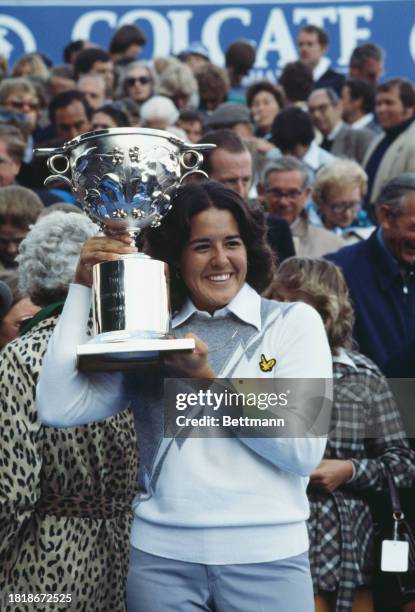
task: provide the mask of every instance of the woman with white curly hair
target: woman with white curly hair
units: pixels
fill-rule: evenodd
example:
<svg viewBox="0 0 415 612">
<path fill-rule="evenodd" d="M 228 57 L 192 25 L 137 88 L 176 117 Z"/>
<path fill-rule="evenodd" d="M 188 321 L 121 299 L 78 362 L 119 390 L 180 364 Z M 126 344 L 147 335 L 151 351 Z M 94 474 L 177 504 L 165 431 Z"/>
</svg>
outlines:
<svg viewBox="0 0 415 612">
<path fill-rule="evenodd" d="M 135 439 L 132 417 L 129 411 L 90 425 L 63 430 L 43 427 L 38 419 L 35 401 L 35 390 L 45 350 L 62 308 L 79 256 L 83 242 L 97 233 L 97 228 L 85 215 L 56 211 L 40 217 L 21 244 L 18 259 L 21 290 L 42 308 L 21 332 L 21 337 L 8 344 L 0 355 L 0 437 L 2 441 L 2 459 L 0 466 L 0 610 L 10 610 L 20 602 L 25 610 L 33 606 L 27 598 L 16 600 L 16 593 L 58 593 L 58 606 L 74 610 L 124 612 L 131 518 L 131 503 L 135 487 L 137 463 Z"/>
</svg>

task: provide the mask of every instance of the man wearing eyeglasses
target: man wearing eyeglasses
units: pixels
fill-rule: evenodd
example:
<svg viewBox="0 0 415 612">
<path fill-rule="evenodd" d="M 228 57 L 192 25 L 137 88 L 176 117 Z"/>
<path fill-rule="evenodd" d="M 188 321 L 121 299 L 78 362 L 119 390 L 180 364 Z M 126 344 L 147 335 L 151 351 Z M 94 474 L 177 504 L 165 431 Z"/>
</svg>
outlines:
<svg viewBox="0 0 415 612">
<path fill-rule="evenodd" d="M 366 129 L 353 129 L 347 125 L 342 120 L 342 115 L 343 109 L 341 101 L 335 91 L 329 88 L 317 89 L 311 93 L 308 99 L 308 109 L 315 127 L 320 131 L 323 136 L 323 141 L 319 144 L 322 148 L 336 156 L 350 158 L 361 164 L 369 147 L 375 136 L 373 131 Z"/>
<path fill-rule="evenodd" d="M 308 218 L 305 207 L 311 193 L 309 171 L 303 162 L 291 156 L 284 156 L 272 162 L 265 168 L 258 190 L 259 195 L 270 213 L 287 221 L 291 228 L 296 254 L 301 257 L 319 257 L 327 253 L 335 251 L 346 245 L 342 238 L 323 228 L 312 225 Z"/>
</svg>

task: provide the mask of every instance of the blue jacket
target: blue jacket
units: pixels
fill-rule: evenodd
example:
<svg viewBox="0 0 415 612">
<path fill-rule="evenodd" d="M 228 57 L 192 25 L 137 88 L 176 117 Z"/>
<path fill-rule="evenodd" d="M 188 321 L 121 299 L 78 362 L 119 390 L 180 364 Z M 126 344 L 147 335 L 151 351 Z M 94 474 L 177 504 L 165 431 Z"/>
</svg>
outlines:
<svg viewBox="0 0 415 612">
<path fill-rule="evenodd" d="M 398 263 L 379 242 L 378 232 L 374 232 L 368 239 L 344 248 L 324 257 L 339 266 L 342 270 L 348 285 L 355 312 L 354 336 L 359 345 L 359 350 L 373 360 L 382 370 L 392 355 L 398 351 L 409 341 L 415 338 L 415 276 L 413 271 L 405 284 L 399 269 Z"/>
</svg>

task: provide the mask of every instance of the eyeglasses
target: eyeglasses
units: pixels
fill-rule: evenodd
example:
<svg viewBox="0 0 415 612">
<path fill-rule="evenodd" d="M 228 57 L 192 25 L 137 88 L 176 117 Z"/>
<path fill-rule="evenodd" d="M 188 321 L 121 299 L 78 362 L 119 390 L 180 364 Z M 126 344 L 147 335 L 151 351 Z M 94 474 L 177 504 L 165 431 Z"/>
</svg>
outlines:
<svg viewBox="0 0 415 612">
<path fill-rule="evenodd" d="M 277 199 L 285 198 L 289 200 L 295 200 L 300 197 L 304 190 L 305 189 L 295 189 L 287 191 L 283 191 L 277 188 L 269 188 L 271 189 L 266 189 L 266 193 Z"/>
<path fill-rule="evenodd" d="M 350 210 L 355 210 L 361 207 L 361 203 L 360 201 L 358 202 L 345 202 L 334 204 L 328 204 L 325 206 L 335 213 L 338 214 L 344 213 Z"/>
<path fill-rule="evenodd" d="M 17 110 L 20 111 L 25 107 L 29 108 L 31 110 L 38 110 L 39 108 L 39 103 L 34 101 L 25 101 L 20 98 L 16 98 L 8 101 L 8 105 Z"/>
<path fill-rule="evenodd" d="M 152 79 L 149 77 L 143 76 L 139 76 L 141 77 L 129 77 L 125 79 L 125 82 L 127 86 L 131 87 L 135 85 L 136 83 L 140 83 L 141 85 L 145 85 L 151 83 Z"/>
</svg>

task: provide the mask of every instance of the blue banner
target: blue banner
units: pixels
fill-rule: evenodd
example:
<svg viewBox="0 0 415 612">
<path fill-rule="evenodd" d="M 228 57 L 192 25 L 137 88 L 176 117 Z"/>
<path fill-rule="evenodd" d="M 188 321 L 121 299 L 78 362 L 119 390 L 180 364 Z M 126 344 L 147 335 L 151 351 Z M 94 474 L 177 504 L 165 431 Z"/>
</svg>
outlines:
<svg viewBox="0 0 415 612">
<path fill-rule="evenodd" d="M 257 50 L 256 63 L 249 80 L 265 77 L 274 79 L 284 64 L 297 58 L 296 39 L 298 30 L 308 22 L 322 27 L 328 32 L 330 39 L 329 55 L 333 68 L 346 73 L 350 54 L 355 46 L 366 41 L 377 42 L 386 52 L 385 78 L 403 75 L 414 80 L 415 44 L 415 0 L 375 0 L 369 1 L 345 0 L 341 3 L 325 0 L 318 2 L 285 0 L 281 2 L 217 2 L 213 0 L 202 4 L 194 1 L 174 3 L 166 0 L 145 2 L 69 1 L 16 0 L 15 2 L 0 2 L 0 54 L 6 56 L 11 67 L 23 53 L 38 50 L 46 54 L 56 63 L 62 63 L 62 48 L 73 39 L 88 39 L 106 49 L 114 31 L 123 24 L 134 23 L 144 30 L 149 40 L 141 56 L 145 59 L 179 53 L 192 41 L 202 41 L 209 50 L 211 60 L 222 66 L 224 62 L 224 49 L 237 38 L 253 41 Z"/>
</svg>

